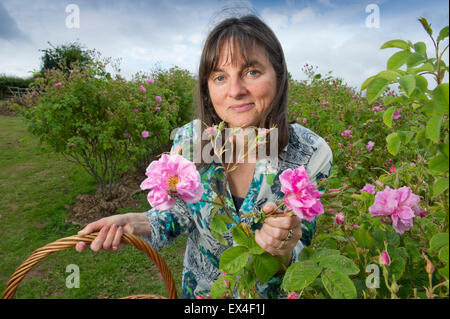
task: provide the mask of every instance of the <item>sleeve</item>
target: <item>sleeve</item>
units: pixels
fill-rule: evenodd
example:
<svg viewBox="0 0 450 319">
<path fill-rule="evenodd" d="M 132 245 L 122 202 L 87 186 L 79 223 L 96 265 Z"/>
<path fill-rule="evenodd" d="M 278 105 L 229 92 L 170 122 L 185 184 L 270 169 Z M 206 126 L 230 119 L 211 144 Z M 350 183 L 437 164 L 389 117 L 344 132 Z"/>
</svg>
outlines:
<svg viewBox="0 0 450 319">
<path fill-rule="evenodd" d="M 143 214 L 146 214 L 149 220 L 151 229 L 151 236 L 141 236 L 141 238 L 150 244 L 153 248 L 158 250 L 167 246 L 174 242 L 178 236 L 190 233 L 195 227 L 190 208 L 184 201 L 177 199 L 173 209 L 166 211 L 160 211 L 153 208 Z M 184 146 L 189 144 L 192 137 L 192 122 L 176 130 L 173 144 L 171 149 L 170 154 L 181 154 L 189 159 L 191 154 L 188 152 L 183 152 L 185 147 Z"/>
</svg>

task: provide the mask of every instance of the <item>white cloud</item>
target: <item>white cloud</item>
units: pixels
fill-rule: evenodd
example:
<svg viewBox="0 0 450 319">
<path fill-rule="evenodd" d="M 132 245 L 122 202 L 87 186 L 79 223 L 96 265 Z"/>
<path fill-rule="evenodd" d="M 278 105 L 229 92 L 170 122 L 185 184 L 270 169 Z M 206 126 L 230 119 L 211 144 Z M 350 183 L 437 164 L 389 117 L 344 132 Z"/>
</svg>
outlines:
<svg viewBox="0 0 450 319">
<path fill-rule="evenodd" d="M 261 16 L 264 21 L 273 29 L 276 30 L 285 28 L 288 26 L 289 18 L 287 15 L 278 13 L 268 8 L 266 8 L 262 10 Z"/>
<path fill-rule="evenodd" d="M 294 24 L 306 22 L 313 20 L 315 17 L 315 13 L 313 9 L 314 8 L 308 7 L 301 10 L 299 10 L 293 13 L 291 17 L 291 22 Z"/>
</svg>

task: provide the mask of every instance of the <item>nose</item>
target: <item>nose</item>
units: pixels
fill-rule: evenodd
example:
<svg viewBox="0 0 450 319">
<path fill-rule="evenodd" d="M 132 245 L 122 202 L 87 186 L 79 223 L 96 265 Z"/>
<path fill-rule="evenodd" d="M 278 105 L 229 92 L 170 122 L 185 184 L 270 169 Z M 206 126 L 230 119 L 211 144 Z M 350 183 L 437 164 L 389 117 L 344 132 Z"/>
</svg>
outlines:
<svg viewBox="0 0 450 319">
<path fill-rule="evenodd" d="M 238 98 L 246 94 L 247 90 L 245 84 L 243 80 L 240 76 L 236 76 L 231 78 L 230 82 L 229 91 L 229 96 L 233 98 Z"/>
</svg>

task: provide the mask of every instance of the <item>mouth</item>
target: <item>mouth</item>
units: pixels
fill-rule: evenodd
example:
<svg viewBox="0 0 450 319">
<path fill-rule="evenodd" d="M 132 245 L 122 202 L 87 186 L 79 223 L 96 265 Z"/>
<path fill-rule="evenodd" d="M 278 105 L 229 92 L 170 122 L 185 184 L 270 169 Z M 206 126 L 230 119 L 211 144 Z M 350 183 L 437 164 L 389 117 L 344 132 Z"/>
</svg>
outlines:
<svg viewBox="0 0 450 319">
<path fill-rule="evenodd" d="M 230 106 L 230 110 L 231 109 L 236 112 L 244 112 L 254 107 L 254 103 L 245 103 L 247 104 L 242 104 Z"/>
</svg>

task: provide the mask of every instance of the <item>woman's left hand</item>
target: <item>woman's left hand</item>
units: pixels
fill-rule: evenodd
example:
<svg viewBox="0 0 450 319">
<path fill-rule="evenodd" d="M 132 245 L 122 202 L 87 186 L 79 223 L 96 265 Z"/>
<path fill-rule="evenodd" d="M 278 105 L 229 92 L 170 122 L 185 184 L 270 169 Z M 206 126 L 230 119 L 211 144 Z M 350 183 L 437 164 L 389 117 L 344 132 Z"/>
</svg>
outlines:
<svg viewBox="0 0 450 319">
<path fill-rule="evenodd" d="M 261 229 L 255 231 L 255 240 L 261 248 L 273 255 L 281 255 L 286 257 L 286 265 L 290 263 L 292 256 L 292 251 L 302 236 L 301 225 L 301 220 L 297 215 L 289 216 L 284 216 L 282 211 L 278 210 L 279 215 L 275 217 L 267 217 Z M 272 202 L 267 202 L 263 208 L 264 213 L 268 213 L 276 209 L 277 205 Z"/>
</svg>

